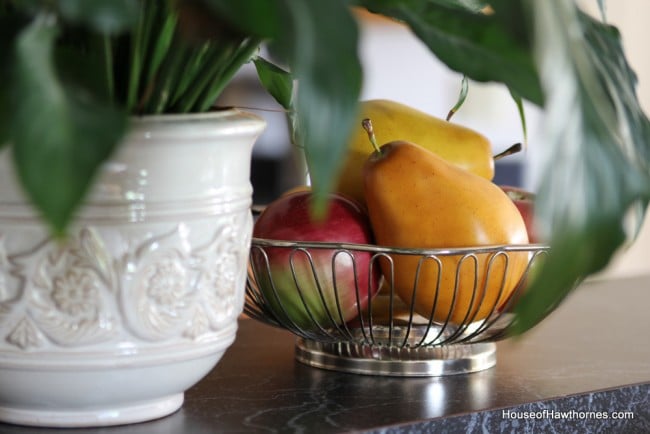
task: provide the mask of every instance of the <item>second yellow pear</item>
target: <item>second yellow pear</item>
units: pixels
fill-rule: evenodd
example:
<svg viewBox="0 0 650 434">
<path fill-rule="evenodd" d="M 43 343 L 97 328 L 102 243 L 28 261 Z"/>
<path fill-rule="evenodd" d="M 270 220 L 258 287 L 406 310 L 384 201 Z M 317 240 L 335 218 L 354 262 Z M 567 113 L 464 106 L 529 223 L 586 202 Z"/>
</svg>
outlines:
<svg viewBox="0 0 650 434">
<path fill-rule="evenodd" d="M 433 116 L 398 102 L 382 99 L 361 101 L 359 118 L 348 143 L 348 150 L 337 185 L 336 190 L 353 198 L 361 203 L 365 203 L 363 188 L 362 169 L 367 158 L 373 151 L 366 132 L 361 126 L 361 119 L 370 118 L 374 126 L 377 142 L 386 143 L 396 140 L 403 140 L 415 143 L 435 153 L 447 161 L 486 179 L 492 180 L 494 173 L 494 164 L 491 145 L 486 137 L 471 129 Z"/>
<path fill-rule="evenodd" d="M 510 253 L 474 253 L 477 246 L 528 244 L 526 226 L 520 213 L 510 198 L 494 183 L 450 164 L 435 154 L 415 144 L 396 140 L 384 145 L 368 158 L 363 170 L 366 202 L 377 244 L 389 247 L 417 249 L 472 247 L 468 255 L 444 254 L 434 257 L 406 254 L 390 254 L 391 263 L 386 257 L 379 261 L 385 278 L 393 282 L 396 293 L 419 314 L 440 323 L 449 322 L 456 324 L 479 320 L 501 310 L 516 288 L 527 268 L 528 255 L 526 251 Z"/>
</svg>

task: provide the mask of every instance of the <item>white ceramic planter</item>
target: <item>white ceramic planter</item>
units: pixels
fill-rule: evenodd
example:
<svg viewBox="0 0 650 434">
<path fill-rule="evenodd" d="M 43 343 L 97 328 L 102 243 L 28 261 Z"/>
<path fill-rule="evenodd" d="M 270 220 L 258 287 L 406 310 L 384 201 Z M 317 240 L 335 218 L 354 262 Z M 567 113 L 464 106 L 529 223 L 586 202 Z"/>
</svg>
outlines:
<svg viewBox="0 0 650 434">
<path fill-rule="evenodd" d="M 235 338 L 238 317 L 243 308 L 247 259 L 252 227 L 250 208 L 252 192 L 249 176 L 252 145 L 264 127 L 264 120 L 235 110 L 208 114 L 149 117 L 134 120 L 131 131 L 102 173 L 64 243 L 53 242 L 16 185 L 8 151 L 0 152 L 0 421 L 46 426 L 89 426 L 122 424 L 153 419 L 172 413 L 182 405 L 184 392 L 212 369 Z"/>
</svg>

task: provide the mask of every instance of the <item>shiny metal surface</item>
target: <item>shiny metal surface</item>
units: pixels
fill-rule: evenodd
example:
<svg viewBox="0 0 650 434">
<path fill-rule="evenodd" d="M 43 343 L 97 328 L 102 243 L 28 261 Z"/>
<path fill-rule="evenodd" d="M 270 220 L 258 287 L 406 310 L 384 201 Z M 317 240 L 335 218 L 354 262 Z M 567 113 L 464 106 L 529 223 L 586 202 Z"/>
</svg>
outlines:
<svg viewBox="0 0 650 434">
<path fill-rule="evenodd" d="M 299 338 L 296 343 L 296 359 L 300 362 L 313 367 L 359 374 L 414 377 L 421 376 L 438 376 L 470 373 L 484 370 L 493 367 L 496 363 L 496 343 L 461 344 L 447 345 L 434 347 L 398 348 L 387 346 L 356 344 L 348 342 L 334 343 L 324 343 Z"/>
<path fill-rule="evenodd" d="M 525 290 L 534 264 L 548 254 L 548 247 L 543 245 L 506 245 L 440 249 L 411 249 L 352 244 L 277 241 L 253 238 L 249 265 L 245 309 L 247 315 L 262 322 L 288 330 L 297 336 L 296 359 L 310 366 L 362 374 L 398 376 L 438 376 L 480 371 L 495 365 L 496 359 L 494 342 L 506 338 L 515 318 L 512 312 L 517 301 Z M 430 316 L 420 315 L 415 308 L 416 302 L 399 296 L 395 288 L 393 275 L 382 273 L 379 294 L 364 303 L 362 299 L 362 291 L 369 291 L 369 286 L 353 285 L 358 303 L 355 319 L 344 318 L 345 291 L 351 291 L 336 268 L 340 257 L 353 262 L 355 282 L 364 273 L 372 274 L 383 260 L 392 264 L 397 255 L 414 256 L 419 262 L 413 282 L 418 291 L 444 292 L 440 279 L 428 279 L 427 286 L 421 284 L 421 270 L 427 266 L 456 279 L 452 303 L 446 316 L 434 315 L 438 294 L 434 298 Z M 467 281 L 460 283 L 461 275 L 468 276 L 460 267 L 470 271 L 471 303 L 462 321 L 451 320 L 462 284 L 467 292 Z M 505 288 L 508 270 L 517 254 L 519 258 L 524 254 L 525 270 L 509 294 Z M 486 309 L 487 313 L 481 316 L 476 313 L 487 300 L 488 278 L 501 282 L 496 287 L 498 294 Z M 323 266 L 324 252 L 331 255 L 331 270 Z M 296 320 L 295 309 L 306 312 L 301 321 Z M 278 265 L 277 258 L 280 254 L 287 258 L 285 264 Z M 360 252 L 372 258 L 362 263 Z M 450 264 L 457 264 L 453 270 L 443 269 Z"/>
</svg>

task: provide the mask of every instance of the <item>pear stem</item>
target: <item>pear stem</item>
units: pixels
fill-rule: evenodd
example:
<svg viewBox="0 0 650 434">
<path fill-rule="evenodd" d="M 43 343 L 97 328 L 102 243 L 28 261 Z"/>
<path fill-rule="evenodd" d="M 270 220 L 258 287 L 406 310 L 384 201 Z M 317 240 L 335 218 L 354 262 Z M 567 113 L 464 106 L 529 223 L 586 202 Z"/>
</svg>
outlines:
<svg viewBox="0 0 650 434">
<path fill-rule="evenodd" d="M 520 152 L 522 149 L 522 144 L 520 143 L 516 143 L 500 153 L 493 156 L 493 158 L 495 161 L 510 155 Z"/>
<path fill-rule="evenodd" d="M 362 126 L 366 131 L 369 139 L 376 152 L 380 153 L 381 151 L 377 143 L 376 138 L 371 120 L 368 118 L 366 118 L 361 121 Z"/>
</svg>

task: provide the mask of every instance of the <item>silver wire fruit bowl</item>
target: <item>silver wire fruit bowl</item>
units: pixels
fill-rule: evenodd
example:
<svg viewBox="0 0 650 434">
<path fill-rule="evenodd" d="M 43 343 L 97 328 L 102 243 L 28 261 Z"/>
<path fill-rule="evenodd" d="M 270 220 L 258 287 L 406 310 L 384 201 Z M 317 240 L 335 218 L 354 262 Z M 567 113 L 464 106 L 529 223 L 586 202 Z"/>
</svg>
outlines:
<svg viewBox="0 0 650 434">
<path fill-rule="evenodd" d="M 496 362 L 496 341 L 507 338 L 515 320 L 514 307 L 525 290 L 537 266 L 549 252 L 548 246 L 538 244 L 489 246 L 465 248 L 429 249 L 392 248 L 366 244 L 284 241 L 253 238 L 250 252 L 244 312 L 250 317 L 270 325 L 288 330 L 296 336 L 296 360 L 310 366 L 360 374 L 406 376 L 434 376 L 474 372 L 494 366 Z"/>
</svg>

